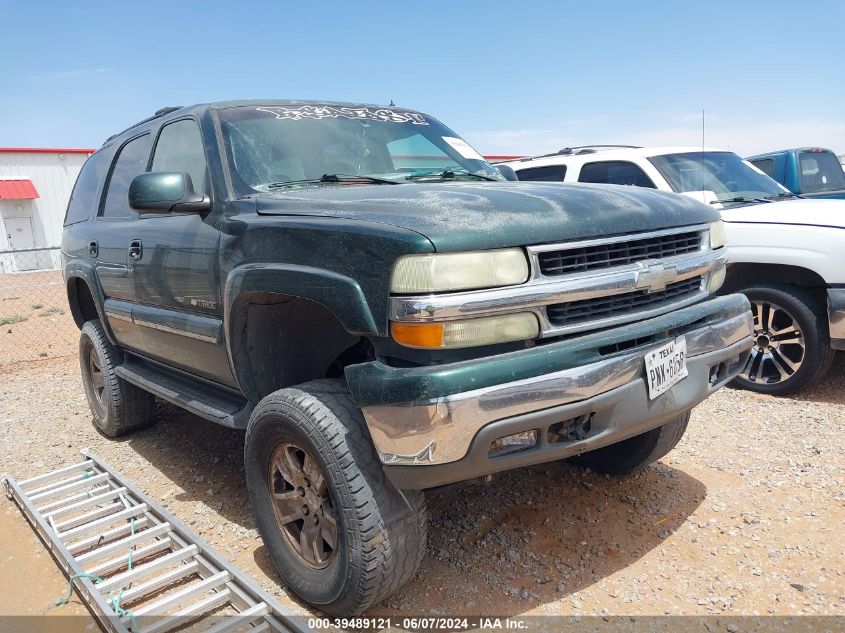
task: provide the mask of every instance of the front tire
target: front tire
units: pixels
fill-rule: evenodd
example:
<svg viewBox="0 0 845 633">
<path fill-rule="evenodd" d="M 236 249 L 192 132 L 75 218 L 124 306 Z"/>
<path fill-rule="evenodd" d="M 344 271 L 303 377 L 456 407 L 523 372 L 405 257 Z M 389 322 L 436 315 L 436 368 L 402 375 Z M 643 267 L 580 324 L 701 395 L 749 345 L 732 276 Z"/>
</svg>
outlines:
<svg viewBox="0 0 845 633">
<path fill-rule="evenodd" d="M 115 372 L 120 363 L 120 352 L 108 340 L 101 324 L 98 320 L 91 320 L 84 324 L 81 331 L 79 352 L 82 378 L 95 428 L 106 437 L 115 438 L 137 429 L 147 426 L 154 421 L 155 396 L 118 377 Z"/>
<path fill-rule="evenodd" d="M 738 387 L 761 393 L 776 395 L 792 394 L 818 383 L 827 373 L 835 357 L 835 351 L 831 348 L 829 334 L 824 312 L 820 303 L 813 294 L 802 288 L 785 285 L 762 285 L 741 290 L 751 301 L 754 318 L 754 344 L 747 365 L 733 383 Z"/>
<path fill-rule="evenodd" d="M 288 588 L 300 598 L 330 615 L 353 616 L 387 597 L 414 576 L 425 552 L 426 520 L 424 495 L 418 491 L 398 491 L 386 478 L 360 412 L 342 380 L 320 380 L 277 391 L 264 398 L 252 413 L 246 433 L 245 467 L 248 490 L 256 524 L 274 564 Z"/>
<path fill-rule="evenodd" d="M 689 411 L 657 428 L 614 444 L 578 455 L 569 461 L 600 473 L 614 475 L 623 475 L 646 466 L 666 455 L 678 444 L 688 425 L 690 415 Z"/>
</svg>

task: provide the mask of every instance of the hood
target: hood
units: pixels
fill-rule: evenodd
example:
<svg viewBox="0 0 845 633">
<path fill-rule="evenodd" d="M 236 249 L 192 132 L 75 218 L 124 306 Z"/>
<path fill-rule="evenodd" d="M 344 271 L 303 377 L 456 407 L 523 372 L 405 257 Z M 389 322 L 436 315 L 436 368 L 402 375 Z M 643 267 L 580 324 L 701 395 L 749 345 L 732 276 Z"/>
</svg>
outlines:
<svg viewBox="0 0 845 633">
<path fill-rule="evenodd" d="M 719 217 L 718 211 L 691 199 L 676 194 L 635 187 L 605 185 L 511 182 L 451 183 L 353 186 L 349 185 L 319 187 L 262 194 L 256 198 L 257 213 L 264 215 L 301 215 L 363 220 L 390 224 L 417 232 L 427 237 L 438 251 L 454 251 L 538 244 L 630 233 L 714 221 Z"/>
<path fill-rule="evenodd" d="M 845 200 L 823 199 L 789 199 L 780 201 L 750 205 L 720 210 L 724 221 L 734 223 L 758 223 L 821 226 L 840 228 L 845 228 Z"/>
</svg>

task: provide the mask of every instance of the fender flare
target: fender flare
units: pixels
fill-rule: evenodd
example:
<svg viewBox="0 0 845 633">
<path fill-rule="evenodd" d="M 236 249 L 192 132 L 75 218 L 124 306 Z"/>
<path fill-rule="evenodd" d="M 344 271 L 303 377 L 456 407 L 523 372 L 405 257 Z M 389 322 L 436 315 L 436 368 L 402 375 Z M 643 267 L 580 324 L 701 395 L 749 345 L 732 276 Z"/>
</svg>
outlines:
<svg viewBox="0 0 845 633">
<path fill-rule="evenodd" d="M 291 264 L 271 263 L 267 264 L 248 264 L 233 269 L 227 276 L 223 296 L 225 345 L 233 374 L 240 384 L 241 379 L 235 359 L 237 333 L 233 331 L 236 321 L 234 310 L 239 297 L 250 292 L 273 293 L 295 297 L 315 302 L 330 311 L 341 325 L 351 334 L 365 336 L 379 336 L 383 335 L 376 323 L 363 291 L 357 281 L 349 277 L 320 268 Z"/>
<path fill-rule="evenodd" d="M 71 260 L 65 264 L 63 272 L 66 295 L 72 312 L 74 307 L 70 306 L 69 285 L 72 280 L 79 279 L 83 281 L 87 286 L 92 295 L 93 301 L 100 321 L 108 339 L 111 344 L 116 346 L 117 342 L 104 311 L 105 296 L 99 283 L 93 264 L 88 262 L 77 260 Z"/>
<path fill-rule="evenodd" d="M 329 309 L 351 334 L 376 335 L 380 333 L 361 287 L 354 279 L 325 269 L 291 264 L 248 264 L 234 269 L 228 274 L 224 290 L 224 317 L 228 331 L 232 307 L 239 296 L 252 291 L 284 294 L 314 301 Z"/>
</svg>

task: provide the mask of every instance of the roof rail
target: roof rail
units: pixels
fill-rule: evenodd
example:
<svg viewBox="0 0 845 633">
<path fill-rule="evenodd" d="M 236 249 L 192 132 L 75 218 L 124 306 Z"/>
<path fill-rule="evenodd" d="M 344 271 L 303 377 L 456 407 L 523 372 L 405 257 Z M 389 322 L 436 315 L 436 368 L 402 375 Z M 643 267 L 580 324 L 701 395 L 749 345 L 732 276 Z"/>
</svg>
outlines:
<svg viewBox="0 0 845 633">
<path fill-rule="evenodd" d="M 161 108 L 154 113 L 154 117 L 158 117 L 163 116 L 172 112 L 174 112 L 182 108 L 182 106 L 168 106 Z"/>
<path fill-rule="evenodd" d="M 168 106 L 159 109 L 151 116 L 138 122 L 119 132 L 108 137 L 104 143 L 104 145 L 115 138 L 138 126 L 166 115 L 181 109 L 184 106 Z"/>
<path fill-rule="evenodd" d="M 526 156 L 519 159 L 519 162 L 528 161 L 539 158 L 551 157 L 561 155 L 571 155 L 575 153 L 571 148 L 565 148 L 555 152 L 539 155 Z"/>
<path fill-rule="evenodd" d="M 568 149 L 576 150 L 581 149 L 610 149 L 614 148 L 627 149 L 641 149 L 642 146 L 629 145 L 617 144 L 591 144 L 593 145 L 574 146 Z"/>
<path fill-rule="evenodd" d="M 520 162 L 542 158 L 566 155 L 577 155 L 594 153 L 602 149 L 611 149 L 615 148 L 622 149 L 640 149 L 642 146 L 606 144 L 608 145 L 597 144 L 593 145 L 587 145 L 567 147 L 555 152 L 539 155 L 529 156 L 519 159 Z"/>
</svg>

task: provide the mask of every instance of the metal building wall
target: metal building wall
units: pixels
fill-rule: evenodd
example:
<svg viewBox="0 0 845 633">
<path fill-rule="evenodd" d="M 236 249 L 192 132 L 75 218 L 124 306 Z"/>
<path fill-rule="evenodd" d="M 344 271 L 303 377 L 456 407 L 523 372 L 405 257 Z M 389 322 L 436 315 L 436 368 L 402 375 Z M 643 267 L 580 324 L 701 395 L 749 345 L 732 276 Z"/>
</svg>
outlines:
<svg viewBox="0 0 845 633">
<path fill-rule="evenodd" d="M 66 206 L 79 171 L 89 154 L 80 152 L 46 151 L 4 151 L 0 147 L 0 180 L 30 179 L 40 195 L 36 200 L 0 200 L 0 251 L 6 251 L 12 248 L 8 235 L 6 218 L 31 217 L 34 248 L 58 247 L 61 241 L 62 227 Z M 52 252 L 44 252 L 38 255 L 36 268 L 48 268 L 58 264 L 58 249 Z M 0 267 L 6 270 L 19 270 L 23 267 L 19 265 L 10 266 L 12 261 L 2 261 Z M 4 260 L 9 257 L 0 257 Z"/>
</svg>

